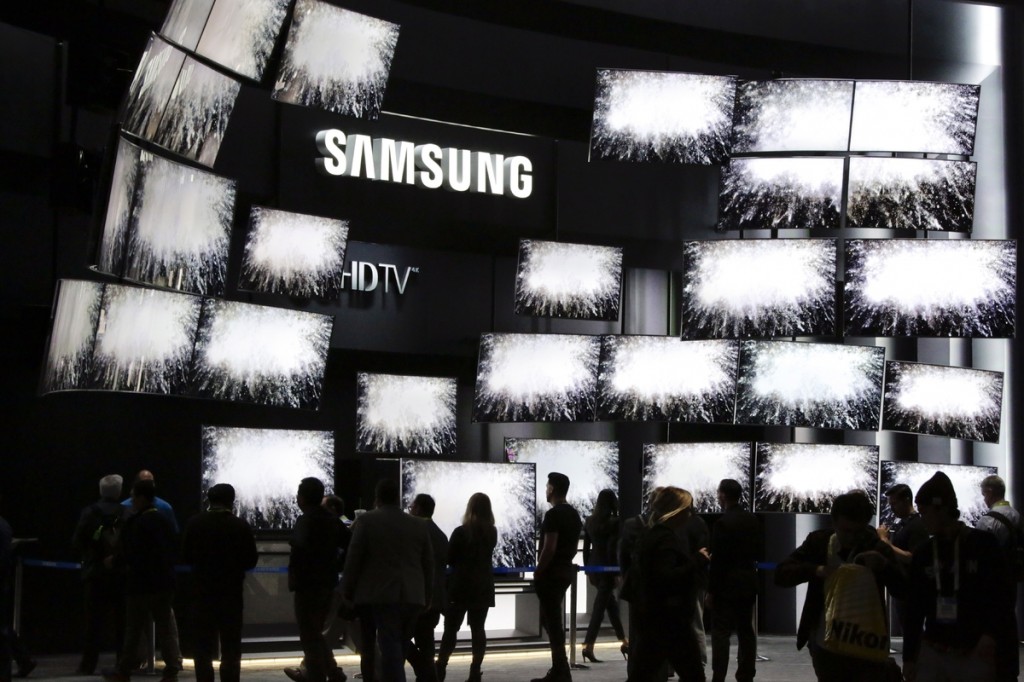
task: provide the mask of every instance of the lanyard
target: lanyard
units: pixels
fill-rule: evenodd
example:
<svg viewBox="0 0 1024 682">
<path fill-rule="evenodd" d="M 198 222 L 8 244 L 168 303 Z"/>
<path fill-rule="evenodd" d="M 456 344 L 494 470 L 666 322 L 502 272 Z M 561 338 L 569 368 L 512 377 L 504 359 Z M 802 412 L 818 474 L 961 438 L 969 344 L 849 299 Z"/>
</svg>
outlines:
<svg viewBox="0 0 1024 682">
<path fill-rule="evenodd" d="M 960 536 L 958 534 L 954 543 L 954 550 L 953 569 L 954 583 L 953 587 L 954 591 L 954 596 L 958 593 L 960 584 L 960 553 L 959 546 Z M 938 543 L 937 539 L 933 539 L 932 545 L 933 551 L 933 559 L 934 575 L 937 593 L 941 592 L 940 572 L 941 568 L 937 547 Z"/>
</svg>

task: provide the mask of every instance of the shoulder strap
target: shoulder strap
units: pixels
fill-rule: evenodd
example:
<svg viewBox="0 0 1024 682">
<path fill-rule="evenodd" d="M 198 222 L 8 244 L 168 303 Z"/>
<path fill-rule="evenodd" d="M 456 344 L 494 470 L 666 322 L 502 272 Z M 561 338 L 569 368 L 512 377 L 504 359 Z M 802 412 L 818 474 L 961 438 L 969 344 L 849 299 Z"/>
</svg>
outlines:
<svg viewBox="0 0 1024 682">
<path fill-rule="evenodd" d="M 997 520 L 1009 531 L 1011 538 L 1013 538 L 1016 544 L 1021 544 L 1021 530 L 1016 526 L 1004 515 L 996 511 L 992 510 L 984 514 Z"/>
</svg>

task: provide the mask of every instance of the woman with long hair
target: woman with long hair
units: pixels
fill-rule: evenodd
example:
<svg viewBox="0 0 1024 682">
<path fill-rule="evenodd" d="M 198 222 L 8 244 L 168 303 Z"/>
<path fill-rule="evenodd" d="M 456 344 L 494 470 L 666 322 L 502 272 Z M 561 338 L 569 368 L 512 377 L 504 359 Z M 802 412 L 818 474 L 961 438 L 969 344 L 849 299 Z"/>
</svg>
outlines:
<svg viewBox="0 0 1024 682">
<path fill-rule="evenodd" d="M 635 670 L 629 677 L 636 682 L 654 679 L 659 669 L 668 659 L 682 681 L 703 682 L 705 678 L 701 663 L 698 640 L 691 625 L 696 607 L 695 563 L 679 534 L 692 515 L 693 498 L 689 492 L 671 485 L 662 489 L 652 501 L 648 528 L 637 544 L 635 570 L 638 574 L 638 599 L 630 604 L 639 607 L 638 634 L 635 638 L 632 653 L 635 658 Z"/>
<path fill-rule="evenodd" d="M 592 513 L 584 523 L 583 557 L 585 566 L 603 566 L 614 565 L 617 561 L 617 549 L 620 533 L 620 523 L 617 497 L 611 489 L 600 490 Z M 606 611 L 618 639 L 622 643 L 620 649 L 624 656 L 629 651 L 620 615 L 618 601 L 614 593 L 617 573 L 589 573 L 588 580 L 597 590 L 590 613 L 590 620 L 586 633 L 582 650 L 582 659 L 597 663 L 601 661 L 595 657 L 593 648 Z"/>
<path fill-rule="evenodd" d="M 485 626 L 488 609 L 494 605 L 494 582 L 492 564 L 492 555 L 497 543 L 497 536 L 490 498 L 485 493 L 477 492 L 468 501 L 462 524 L 453 531 L 450 539 L 448 559 L 451 570 L 448 589 L 448 602 L 444 614 L 444 629 L 436 663 L 438 682 L 444 682 L 448 661 L 455 647 L 457 634 L 467 613 L 471 634 L 472 657 L 468 682 L 481 682 L 481 667 L 487 644 Z"/>
</svg>

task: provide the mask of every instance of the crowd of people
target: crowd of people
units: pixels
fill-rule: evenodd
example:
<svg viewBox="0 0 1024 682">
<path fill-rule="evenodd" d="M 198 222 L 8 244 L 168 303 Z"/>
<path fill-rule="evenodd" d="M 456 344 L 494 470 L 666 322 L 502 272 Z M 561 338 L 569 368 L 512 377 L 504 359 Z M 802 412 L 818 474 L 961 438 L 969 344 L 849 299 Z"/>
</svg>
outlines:
<svg viewBox="0 0 1024 682">
<path fill-rule="evenodd" d="M 817 679 L 829 682 L 974 682 L 1017 680 L 1020 671 L 1015 610 L 1018 580 L 1024 579 L 1024 544 L 1020 515 L 1005 499 L 1005 483 L 996 475 L 984 479 L 981 491 L 990 510 L 972 529 L 961 522 L 955 488 L 941 471 L 915 491 L 901 483 L 884 492 L 896 523 L 872 528 L 875 506 L 866 492 L 855 490 L 834 498 L 830 528 L 815 531 L 774 568 L 774 582 L 782 588 L 808 584 L 796 638 L 797 649 L 807 646 Z M 730 636 L 738 637 L 735 680 L 750 682 L 757 672 L 754 615 L 763 538 L 759 518 L 742 507 L 743 486 L 732 478 L 718 485 L 719 516 L 711 529 L 694 511 L 692 494 L 673 485 L 652 490 L 640 516 L 621 519 L 614 491 L 601 490 L 591 515 L 584 520 L 568 500 L 570 481 L 563 473 L 550 473 L 546 483 L 547 510 L 543 518 L 533 585 L 551 654 L 551 669 L 531 682 L 571 682 L 572 675 L 566 650 L 563 600 L 579 569 L 574 563 L 582 533 L 584 569 L 596 591 L 581 654 L 585 661 L 600 663 L 593 648 L 606 615 L 627 661 L 628 682 L 658 682 L 674 672 L 682 681 L 706 681 L 707 655 L 705 623 L 710 624 L 711 680 L 724 682 L 730 666 Z M 480 491 L 469 496 L 462 522 L 449 537 L 433 522 L 434 498 L 420 493 L 404 511 L 397 482 L 385 478 L 376 484 L 374 508 L 348 521 L 342 499 L 327 494 L 320 480 L 306 477 L 298 485 L 296 501 L 301 513 L 291 532 L 288 578 L 303 655 L 302 665 L 284 671 L 294 682 L 344 682 L 348 676 L 337 663 L 332 648 L 345 630 L 359 650 L 362 680 L 404 681 L 407 661 L 419 682 L 444 682 L 460 628 L 468 618 L 472 654 L 468 682 L 480 682 L 487 643 L 486 618 L 496 596 L 492 557 L 498 538 L 490 497 Z M 150 657 L 147 633 L 154 626 L 163 664 L 161 682 L 174 682 L 183 665 L 173 604 L 177 563 L 191 569 L 195 671 L 198 682 L 212 682 L 218 650 L 222 682 L 240 680 L 244 577 L 259 560 L 253 530 L 233 513 L 235 490 L 222 482 L 207 490 L 208 509 L 188 520 L 180 534 L 172 506 L 157 496 L 153 474 L 142 470 L 121 502 L 122 477 L 109 475 L 99 481 L 100 499 L 83 510 L 71 542 L 82 560 L 85 624 L 78 674 L 93 674 L 98 666 L 102 632 L 109 624 L 116 636 L 117 667 L 102 671 L 107 682 L 126 682 Z M 35 663 L 19 645 L 6 616 L 0 638 L 0 680 L 29 675 Z M 904 635 L 901 667 L 890 654 L 889 601 Z M 0 518 L 0 567 L 7 576 L 12 554 L 10 527 Z M 621 622 L 619 599 L 629 601 L 628 624 Z M 9 610 L 8 580 L 0 604 Z M 438 647 L 434 635 L 440 624 L 444 631 Z"/>
</svg>

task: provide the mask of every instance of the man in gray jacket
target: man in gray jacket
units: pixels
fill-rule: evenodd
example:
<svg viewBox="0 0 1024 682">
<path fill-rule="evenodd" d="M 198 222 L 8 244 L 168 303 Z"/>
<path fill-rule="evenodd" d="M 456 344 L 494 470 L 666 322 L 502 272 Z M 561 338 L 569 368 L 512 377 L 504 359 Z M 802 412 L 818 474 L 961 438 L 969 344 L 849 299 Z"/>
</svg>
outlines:
<svg viewBox="0 0 1024 682">
<path fill-rule="evenodd" d="M 358 606 L 367 607 L 375 623 L 381 656 L 383 682 L 406 682 L 404 664 L 407 644 L 411 639 L 417 616 L 429 603 L 434 574 L 433 557 L 428 526 L 421 520 L 404 513 L 400 507 L 400 495 L 397 481 L 382 478 L 376 486 L 375 509 L 360 516 L 352 528 L 353 533 L 343 572 L 343 594 Z"/>
</svg>

